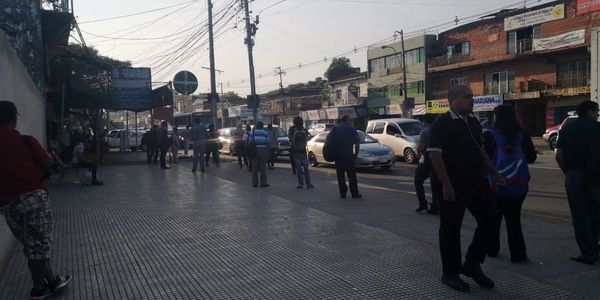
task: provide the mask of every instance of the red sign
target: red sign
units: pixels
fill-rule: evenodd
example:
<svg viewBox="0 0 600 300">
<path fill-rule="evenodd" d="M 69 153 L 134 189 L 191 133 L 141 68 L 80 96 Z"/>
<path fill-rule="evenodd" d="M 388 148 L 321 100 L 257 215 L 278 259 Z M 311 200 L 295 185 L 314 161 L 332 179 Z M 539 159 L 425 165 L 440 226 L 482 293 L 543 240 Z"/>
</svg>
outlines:
<svg viewBox="0 0 600 300">
<path fill-rule="evenodd" d="M 555 108 L 551 107 L 548 107 L 546 110 L 546 128 L 549 128 L 555 126 Z"/>
<path fill-rule="evenodd" d="M 577 14 L 583 14 L 596 11 L 600 11 L 600 0 L 577 0 Z"/>
</svg>

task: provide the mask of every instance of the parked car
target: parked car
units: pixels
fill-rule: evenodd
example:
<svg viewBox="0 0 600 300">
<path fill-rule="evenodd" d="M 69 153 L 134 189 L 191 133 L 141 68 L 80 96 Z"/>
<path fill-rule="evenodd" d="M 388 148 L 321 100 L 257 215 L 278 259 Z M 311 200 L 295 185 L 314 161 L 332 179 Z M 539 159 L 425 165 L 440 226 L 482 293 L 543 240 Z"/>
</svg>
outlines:
<svg viewBox="0 0 600 300">
<path fill-rule="evenodd" d="M 369 121 L 367 126 L 366 133 L 377 139 L 381 144 L 389 146 L 396 154 L 410 164 L 418 162 L 419 158 L 416 150 L 419 140 L 420 133 L 424 127 L 420 121 L 413 119 L 394 118 L 390 119 L 381 119 Z"/>
<path fill-rule="evenodd" d="M 112 130 L 108 132 L 107 138 L 108 146 L 111 148 L 120 148 L 122 138 L 126 138 L 126 134 L 127 130 L 123 129 L 115 129 L 117 130 Z M 140 149 L 142 149 L 141 144 L 142 137 L 145 131 L 141 130 L 136 131 L 134 130 L 129 130 L 129 140 L 128 147 L 133 151 Z"/>
<path fill-rule="evenodd" d="M 547 128 L 545 132 L 542 137 L 545 142 L 547 142 L 551 150 L 555 150 L 557 139 L 558 141 L 558 133 L 562 128 L 564 126 L 577 118 L 577 116 L 575 112 L 569 112 L 568 117 L 563 120 L 560 124 Z"/>
<path fill-rule="evenodd" d="M 310 129 L 308 129 L 308 132 L 311 137 L 313 137 L 319 134 L 324 132 L 329 131 L 335 126 L 335 124 L 327 123 L 321 123 L 323 124 L 318 124 L 312 125 Z"/>
<path fill-rule="evenodd" d="M 219 140 L 222 142 L 223 146 L 220 152 L 225 153 L 231 155 L 235 155 L 238 153 L 235 153 L 234 140 L 235 133 L 237 129 L 234 127 L 229 127 L 227 128 L 219 129 Z"/>
<path fill-rule="evenodd" d="M 276 125 L 273 125 L 273 129 L 277 138 L 277 147 L 276 156 L 281 156 L 288 157 L 290 153 L 291 145 L 291 143 L 288 137 L 286 132 L 281 128 Z M 254 125 L 250 126 L 253 130 L 254 126 Z M 226 147 L 227 146 L 222 147 L 225 149 Z M 264 129 L 266 130 L 266 126 Z"/>
<path fill-rule="evenodd" d="M 392 149 L 388 146 L 380 144 L 375 138 L 361 131 L 357 130 L 360 141 L 360 149 L 356 163 L 356 168 L 375 168 L 379 167 L 387 171 L 394 164 L 396 155 Z M 321 164 L 334 164 L 324 160 L 323 154 L 323 148 L 327 136 L 329 132 L 324 132 L 312 138 L 307 144 L 308 157 L 311 165 L 316 167 Z"/>
</svg>

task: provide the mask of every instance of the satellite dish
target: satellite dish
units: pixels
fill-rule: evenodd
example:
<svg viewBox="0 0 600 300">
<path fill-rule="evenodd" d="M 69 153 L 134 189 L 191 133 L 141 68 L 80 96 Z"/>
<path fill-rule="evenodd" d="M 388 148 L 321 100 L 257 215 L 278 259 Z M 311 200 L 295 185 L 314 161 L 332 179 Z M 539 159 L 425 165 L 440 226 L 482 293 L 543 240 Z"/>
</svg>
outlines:
<svg viewBox="0 0 600 300">
<path fill-rule="evenodd" d="M 188 71 L 179 71 L 175 76 L 173 81 L 174 89 L 180 94 L 185 95 L 189 95 L 196 91 L 198 87 L 198 81 L 195 75 Z"/>
</svg>

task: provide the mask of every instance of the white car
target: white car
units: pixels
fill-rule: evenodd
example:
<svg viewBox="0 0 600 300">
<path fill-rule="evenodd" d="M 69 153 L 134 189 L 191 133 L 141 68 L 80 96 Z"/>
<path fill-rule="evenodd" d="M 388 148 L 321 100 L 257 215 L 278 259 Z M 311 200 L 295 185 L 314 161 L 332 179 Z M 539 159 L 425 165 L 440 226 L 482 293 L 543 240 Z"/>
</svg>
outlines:
<svg viewBox="0 0 600 300">
<path fill-rule="evenodd" d="M 310 129 L 308 129 L 308 132 L 311 137 L 313 137 L 319 134 L 324 132 L 329 131 L 335 126 L 335 124 L 331 124 L 327 123 L 328 124 L 323 123 L 322 124 L 318 124 L 312 125 Z"/>
<path fill-rule="evenodd" d="M 117 129 L 110 131 L 107 137 L 108 146 L 111 148 L 121 148 L 121 139 L 127 138 L 126 134 L 127 130 L 123 129 Z M 141 144 L 142 136 L 146 132 L 142 130 L 138 130 L 137 133 L 133 130 L 129 130 L 129 135 L 128 148 L 132 150 L 132 151 L 136 151 L 137 149 L 141 149 Z"/>
<path fill-rule="evenodd" d="M 392 118 L 390 119 L 386 119 L 370 120 L 368 123 L 366 133 L 376 138 L 379 142 L 392 148 L 397 155 L 405 159 L 406 163 L 417 163 L 419 159 L 416 149 L 419 142 L 419 137 L 421 132 L 424 128 L 424 125 L 419 121 L 414 119 Z"/>
<path fill-rule="evenodd" d="M 360 141 L 360 148 L 357 160 L 356 161 L 356 168 L 375 168 L 379 167 L 387 171 L 394 164 L 396 155 L 390 147 L 380 144 L 376 139 L 361 131 L 357 131 Z M 325 161 L 323 154 L 323 147 L 329 132 L 324 132 L 312 138 L 307 144 L 307 149 L 309 161 L 311 165 L 316 167 L 320 164 L 333 164 L 333 163 Z"/>
</svg>

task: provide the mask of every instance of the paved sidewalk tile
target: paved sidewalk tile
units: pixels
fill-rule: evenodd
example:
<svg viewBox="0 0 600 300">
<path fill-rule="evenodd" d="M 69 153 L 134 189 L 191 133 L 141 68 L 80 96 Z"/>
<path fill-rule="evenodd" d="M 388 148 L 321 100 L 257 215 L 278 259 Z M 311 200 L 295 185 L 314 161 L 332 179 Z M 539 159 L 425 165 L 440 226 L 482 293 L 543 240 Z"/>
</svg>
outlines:
<svg viewBox="0 0 600 300">
<path fill-rule="evenodd" d="M 106 186 L 92 187 L 66 183 L 51 188 L 51 199 L 55 223 L 53 257 L 57 272 L 73 274 L 73 282 L 63 295 L 52 299 L 483 299 L 581 299 L 585 298 L 531 278 L 486 264 L 483 269 L 498 283 L 493 291 L 482 290 L 469 280 L 474 290 L 467 294 L 452 291 L 438 283 L 441 269 L 438 250 L 435 246 L 333 215 L 269 194 L 268 189 L 255 189 L 206 174 L 192 175 L 188 168 L 179 167 L 164 172 L 153 166 L 111 166 L 103 169 Z M 31 285 L 24 258 L 17 252 L 11 261 L 6 272 L 0 276 L 0 299 L 25 299 Z"/>
</svg>

